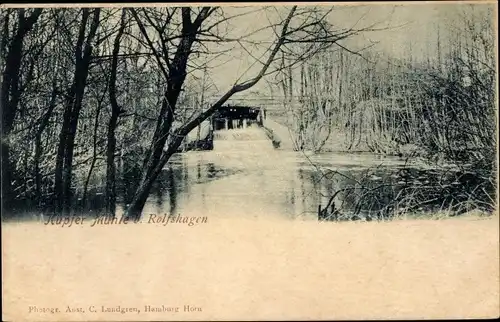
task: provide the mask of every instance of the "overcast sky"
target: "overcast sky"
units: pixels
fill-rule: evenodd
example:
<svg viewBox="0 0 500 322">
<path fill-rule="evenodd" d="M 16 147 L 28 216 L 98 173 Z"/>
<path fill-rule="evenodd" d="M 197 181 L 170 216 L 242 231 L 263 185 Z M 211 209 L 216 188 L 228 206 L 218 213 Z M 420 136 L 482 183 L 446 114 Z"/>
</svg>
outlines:
<svg viewBox="0 0 500 322">
<path fill-rule="evenodd" d="M 376 27 L 389 27 L 385 31 L 368 32 L 344 42 L 354 49 L 362 48 L 372 43 L 377 42 L 372 49 L 397 57 L 406 57 L 411 49 L 412 57 L 417 58 L 428 53 L 433 54 L 437 37 L 437 28 L 439 24 L 448 24 L 459 19 L 457 13 L 461 7 L 467 4 L 443 4 L 409 3 L 401 5 L 388 4 L 342 5 L 337 5 L 329 17 L 329 22 L 339 28 L 347 28 L 356 23 L 358 28 L 371 25 L 376 22 L 381 23 Z M 247 38 L 264 42 L 261 46 L 250 46 L 244 43 L 245 49 L 235 42 L 223 46 L 219 44 L 215 48 L 219 50 L 226 48 L 233 48 L 229 54 L 223 55 L 212 62 L 214 68 L 208 73 L 220 92 L 229 88 L 238 78 L 247 79 L 257 73 L 261 66 L 254 58 L 266 59 L 265 51 L 276 37 L 273 31 L 269 28 Z M 224 7 L 224 15 L 228 16 L 249 13 L 230 20 L 230 24 L 226 25 L 228 37 L 233 38 L 249 33 L 284 18 L 290 8 L 282 6 L 261 11 L 259 7 Z M 267 83 L 262 81 L 253 88 L 254 91 L 266 92 Z M 247 51 L 251 52 L 253 59 Z"/>
<path fill-rule="evenodd" d="M 413 59 L 417 61 L 421 57 L 436 56 L 437 31 L 439 27 L 442 46 L 446 41 L 446 26 L 454 23 L 459 25 L 463 22 L 459 14 L 462 9 L 471 5 L 462 3 L 435 3 L 416 2 L 403 4 L 389 3 L 363 3 L 335 4 L 334 9 L 329 15 L 327 20 L 337 31 L 354 26 L 359 29 L 371 26 L 376 23 L 375 28 L 384 28 L 383 31 L 364 32 L 341 43 L 352 50 L 358 50 L 371 45 L 370 51 L 376 51 L 383 58 L 405 58 L 411 53 Z M 268 26 L 284 21 L 291 6 L 278 5 L 265 8 L 259 5 L 233 6 L 224 5 L 222 12 L 225 17 L 234 17 L 218 25 L 218 34 L 229 39 L 236 39 L 246 35 L 243 42 L 212 42 L 206 44 L 209 52 L 218 54 L 203 55 L 198 58 L 191 56 L 191 64 L 199 65 L 209 61 L 206 81 L 213 84 L 211 91 L 216 98 L 226 91 L 236 82 L 250 79 L 258 73 L 262 66 L 257 60 L 265 61 L 268 56 L 268 51 L 277 38 L 275 33 L 280 32 L 280 27 L 273 29 Z M 268 83 L 263 79 L 249 91 L 239 94 L 245 96 L 257 91 L 270 95 Z M 220 12 L 211 16 L 208 25 L 221 19 Z M 494 4 L 484 5 L 474 5 L 479 11 L 489 6 L 494 8 Z M 202 80 L 202 72 L 199 70 L 193 73 L 198 79 Z M 291 23 L 301 23 L 296 17 Z M 308 7 L 299 7 L 299 12 Z M 331 4 L 328 4 L 325 9 L 331 8 Z M 149 34 L 154 35 L 154 29 Z"/>
</svg>

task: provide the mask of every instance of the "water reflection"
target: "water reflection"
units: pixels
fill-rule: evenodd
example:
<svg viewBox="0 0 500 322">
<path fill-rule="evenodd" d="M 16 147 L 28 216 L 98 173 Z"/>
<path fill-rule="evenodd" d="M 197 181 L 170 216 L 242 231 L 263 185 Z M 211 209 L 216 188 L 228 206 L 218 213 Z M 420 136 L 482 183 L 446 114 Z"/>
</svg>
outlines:
<svg viewBox="0 0 500 322">
<path fill-rule="evenodd" d="M 174 155 L 155 183 L 144 208 L 144 213 L 193 215 L 206 214 L 213 216 L 246 216 L 256 218 L 275 216 L 291 219 L 317 220 L 318 206 L 325 207 L 334 194 L 335 207 L 347 213 L 382 213 L 390 211 L 389 206 L 396 199 L 411 199 L 416 202 L 411 205 L 400 203 L 406 207 L 413 206 L 413 210 L 426 209 L 465 201 L 450 197 L 452 190 L 458 187 L 465 190 L 464 197 L 483 190 L 494 192 L 493 183 L 481 185 L 466 176 L 456 179 L 453 172 L 433 169 L 420 164 L 407 164 L 406 160 L 363 154 L 324 153 L 315 155 L 274 149 L 271 142 L 260 128 L 248 128 L 243 130 L 235 129 L 218 134 L 219 139 L 214 141 L 214 151 L 192 151 Z M 117 213 L 122 214 L 131 200 L 140 179 L 140 165 L 124 163 L 117 187 L 118 198 Z M 104 210 L 103 189 L 89 190 L 87 210 L 95 213 Z M 481 199 L 485 196 L 477 194 L 474 198 Z M 420 201 L 432 201 L 419 205 Z"/>
<path fill-rule="evenodd" d="M 259 136 L 252 140 L 222 140 L 214 142 L 214 151 L 194 151 L 176 155 L 172 159 L 168 167 L 164 170 L 146 204 L 145 213 L 190 214 L 203 212 L 215 215 L 243 215 L 253 217 L 280 216 L 290 218 L 317 219 L 318 205 L 325 206 L 334 194 L 336 207 L 346 212 L 359 213 L 388 212 L 390 203 L 398 198 L 402 200 L 409 195 L 415 200 L 432 200 L 433 204 L 411 205 L 417 210 L 427 209 L 431 206 L 450 204 L 451 200 L 447 200 L 442 194 L 453 187 L 450 183 L 454 176 L 420 165 L 408 165 L 406 160 L 368 155 L 354 155 L 335 153 L 326 153 L 318 155 L 306 155 L 302 153 L 276 150 L 268 139 Z"/>
</svg>

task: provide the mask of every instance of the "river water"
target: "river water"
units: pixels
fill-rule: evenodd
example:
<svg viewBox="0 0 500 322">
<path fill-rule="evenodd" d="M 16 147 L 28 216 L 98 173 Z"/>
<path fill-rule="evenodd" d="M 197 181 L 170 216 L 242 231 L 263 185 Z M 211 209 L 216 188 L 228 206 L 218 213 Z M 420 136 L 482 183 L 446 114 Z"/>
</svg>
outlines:
<svg viewBox="0 0 500 322">
<path fill-rule="evenodd" d="M 288 149 L 276 149 L 262 128 L 251 126 L 250 127 L 216 131 L 214 135 L 214 149 L 210 151 L 192 151 L 174 154 L 155 183 L 143 210 L 144 215 L 150 214 L 255 219 L 318 220 L 318 207 L 325 208 L 334 195 L 329 208 L 331 214 L 332 204 L 337 212 L 336 219 L 352 219 L 354 214 L 358 219 L 387 219 L 400 214 L 404 208 L 403 214 L 443 211 L 452 206 L 462 209 L 472 200 L 475 207 L 482 206 L 487 210 L 494 201 L 495 185 L 489 179 L 478 183 L 477 178 L 466 172 L 457 177 L 457 167 L 441 165 L 434 167 L 415 159 L 407 159 L 369 154 L 295 152 Z M 117 216 L 121 216 L 131 201 L 140 177 L 140 169 L 128 166 L 118 175 L 117 188 Z M 76 192 L 74 212 L 91 216 L 105 213 L 104 177 L 89 191 L 86 205 L 80 204 L 82 199 Z M 37 219 L 40 213 L 26 200 L 14 218 Z"/>
<path fill-rule="evenodd" d="M 174 155 L 155 184 L 144 208 L 144 214 L 195 215 L 223 216 L 227 217 L 242 216 L 250 218 L 282 218 L 298 220 L 317 220 L 318 206 L 325 207 L 330 197 L 340 190 L 335 200 L 337 208 L 347 212 L 370 213 L 384 208 L 397 196 L 401 199 L 401 192 L 406 193 L 404 187 L 436 184 L 438 179 L 433 169 L 423 164 L 395 157 L 384 157 L 371 154 L 321 153 L 313 154 L 275 149 L 261 128 L 246 128 L 215 132 L 214 151 L 192 151 Z M 121 199 L 117 208 L 118 215 L 123 212 L 131 198 L 135 187 L 124 179 Z M 409 178 L 407 171 L 418 171 Z M 444 199 L 434 201 L 443 203 Z"/>
</svg>

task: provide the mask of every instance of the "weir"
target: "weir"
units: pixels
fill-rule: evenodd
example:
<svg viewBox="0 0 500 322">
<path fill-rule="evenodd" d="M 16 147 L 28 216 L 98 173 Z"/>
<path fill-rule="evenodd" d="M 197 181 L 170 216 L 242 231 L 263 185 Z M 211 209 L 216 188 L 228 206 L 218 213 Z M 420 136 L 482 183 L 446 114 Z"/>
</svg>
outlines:
<svg viewBox="0 0 500 322">
<path fill-rule="evenodd" d="M 214 114 L 213 119 L 213 130 L 226 130 L 238 128 L 246 128 L 251 125 L 255 124 L 261 127 L 265 118 L 265 109 L 261 109 L 260 107 L 255 107 L 236 105 L 229 105 L 218 111 Z"/>
<path fill-rule="evenodd" d="M 226 141 L 251 141 L 260 142 L 262 146 L 269 146 L 271 142 L 273 147 L 277 149 L 293 150 L 293 145 L 288 128 L 270 118 L 266 108 L 262 107 L 241 105 L 227 105 L 222 108 L 188 135 L 178 152 L 183 152 L 193 150 L 214 150 L 214 139 L 219 142 Z M 222 143 L 218 143 L 219 148 L 229 145 Z M 249 145 L 242 148 L 249 149 Z"/>
<path fill-rule="evenodd" d="M 213 150 L 214 133 L 216 133 L 239 129 L 255 128 L 262 127 L 265 116 L 265 109 L 258 107 L 254 107 L 238 105 L 229 105 L 223 107 L 210 118 L 204 122 L 196 129 L 189 133 L 181 147 L 179 152 L 183 152 L 191 150 Z M 218 137 L 223 139 L 224 135 L 218 135 Z M 251 131 L 246 134 L 253 133 Z"/>
</svg>

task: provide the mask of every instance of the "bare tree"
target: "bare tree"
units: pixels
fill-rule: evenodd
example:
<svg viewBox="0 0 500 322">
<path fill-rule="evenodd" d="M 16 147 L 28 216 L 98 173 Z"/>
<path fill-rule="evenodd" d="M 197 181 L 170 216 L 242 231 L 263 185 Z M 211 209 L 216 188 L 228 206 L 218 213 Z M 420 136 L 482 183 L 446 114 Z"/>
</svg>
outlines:
<svg viewBox="0 0 500 322">
<path fill-rule="evenodd" d="M 126 26 L 126 11 L 122 8 L 120 27 L 114 41 L 112 56 L 110 83 L 109 93 L 111 106 L 111 115 L 108 124 L 107 133 L 106 170 L 106 208 L 110 214 L 114 215 L 116 205 L 116 185 L 115 180 L 116 169 L 115 162 L 116 140 L 115 132 L 120 114 L 124 112 L 117 102 L 116 87 L 116 82 L 118 62 L 118 56 L 120 49 L 120 42 Z"/>
<path fill-rule="evenodd" d="M 59 138 L 59 144 L 57 154 L 55 176 L 55 190 L 54 197 L 56 212 L 69 212 L 71 199 L 71 187 L 73 164 L 73 159 L 75 139 L 80 111 L 82 107 L 92 51 L 92 43 L 97 31 L 101 9 L 98 8 L 93 10 L 92 18 L 88 34 L 86 34 L 88 21 L 91 14 L 90 9 L 86 8 L 82 10 L 82 16 L 77 40 L 74 53 L 76 62 L 72 84 L 66 95 L 67 98 L 64 113 L 63 123 Z"/>
<path fill-rule="evenodd" d="M 13 196 L 11 187 L 12 175 L 12 170 L 10 164 L 10 147 L 8 141 L 8 136 L 11 132 L 18 108 L 19 101 L 22 93 L 20 86 L 20 79 L 21 60 L 23 52 L 24 41 L 27 35 L 33 28 L 42 13 L 42 9 L 34 9 L 28 17 L 25 9 L 18 9 L 17 14 L 16 28 L 14 26 L 12 31 L 8 29 L 13 25 L 9 21 L 11 14 L 10 10 L 2 11 L 3 28 L 2 31 L 2 53 L 5 59 L 4 69 L 2 75 L 2 86 L 0 96 L 0 102 L 2 113 L 1 131 L 2 139 L 1 147 L 2 153 L 2 159 L 1 163 L 2 171 L 2 206 L 8 208 Z"/>
<path fill-rule="evenodd" d="M 333 9 L 325 10 L 314 8 L 299 8 L 295 6 L 290 8 L 285 17 L 279 22 L 269 27 L 281 30 L 274 30 L 275 39 L 267 51 L 267 59 L 255 59 L 262 66 L 255 76 L 235 84 L 207 109 L 189 121 L 179 126 L 172 132 L 172 126 L 175 120 L 176 105 L 186 74 L 186 68 L 196 42 L 203 43 L 203 37 L 211 37 L 221 41 L 228 40 L 221 36 L 206 33 L 215 25 L 220 24 L 219 20 L 212 21 L 208 19 L 218 8 L 202 7 L 193 22 L 191 16 L 193 9 L 189 8 L 181 8 L 182 25 L 180 34 L 169 38 L 179 38 L 173 58 L 169 59 L 171 50 L 168 45 L 169 39 L 165 39 L 165 28 L 155 27 L 160 39 L 161 49 L 157 49 L 147 31 L 141 18 L 136 10 L 131 11 L 155 58 L 166 79 L 166 87 L 165 96 L 159 116 L 150 149 L 146 155 L 141 181 L 127 212 L 127 216 L 134 217 L 139 216 L 145 203 L 152 185 L 164 166 L 176 151 L 187 134 L 222 107 L 224 103 L 236 93 L 250 89 L 265 76 L 282 70 L 284 66 L 275 65 L 279 51 L 285 51 L 292 55 L 288 46 L 292 44 L 304 44 L 305 48 L 297 55 L 291 65 L 312 56 L 322 49 L 338 43 L 339 41 L 362 31 L 354 28 L 338 31 L 328 24 L 326 18 Z M 167 14 L 166 19 L 172 19 L 175 12 L 172 10 Z M 154 26 L 151 19 L 144 12 L 145 19 Z M 236 40 L 241 43 L 241 39 Z"/>
</svg>

